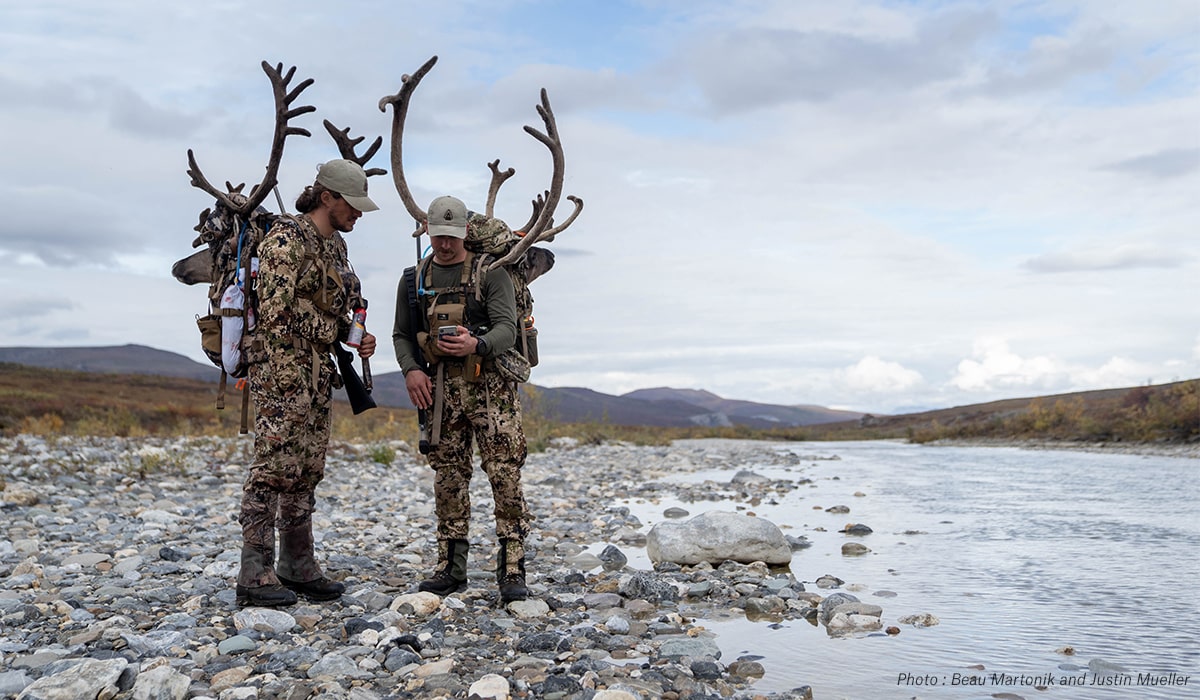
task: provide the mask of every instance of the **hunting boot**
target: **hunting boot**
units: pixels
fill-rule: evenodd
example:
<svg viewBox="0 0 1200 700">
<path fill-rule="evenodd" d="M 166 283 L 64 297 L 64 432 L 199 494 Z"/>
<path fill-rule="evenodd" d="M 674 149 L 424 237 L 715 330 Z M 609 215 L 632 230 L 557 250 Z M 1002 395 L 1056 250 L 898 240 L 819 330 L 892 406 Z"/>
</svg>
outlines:
<svg viewBox="0 0 1200 700">
<path fill-rule="evenodd" d="M 236 589 L 236 602 L 238 606 L 261 606 L 270 607 L 294 604 L 297 599 L 294 593 L 281 585 L 274 571 L 275 555 L 275 512 L 278 502 L 277 493 L 266 491 L 246 491 L 243 495 L 240 517 L 243 533 L 243 542 L 240 567 Z"/>
<path fill-rule="evenodd" d="M 438 540 L 438 563 L 432 576 L 420 583 L 418 589 L 423 592 L 431 592 L 440 596 L 464 590 L 467 586 L 467 561 L 469 549 L 469 542 L 465 539 L 451 539 L 449 540 Z"/>
<path fill-rule="evenodd" d="M 525 560 L 523 543 L 515 539 L 500 539 L 499 544 L 498 559 L 496 571 L 501 603 L 527 599 L 529 594 L 526 582 Z"/>
<path fill-rule="evenodd" d="M 285 493 L 279 495 L 279 517 L 277 525 L 279 530 L 280 548 L 277 576 L 283 586 L 314 601 L 327 601 L 339 598 L 345 590 L 344 584 L 327 578 L 323 573 L 315 558 L 312 528 L 312 515 L 315 505 L 315 494 L 311 491 L 297 493 Z"/>
</svg>

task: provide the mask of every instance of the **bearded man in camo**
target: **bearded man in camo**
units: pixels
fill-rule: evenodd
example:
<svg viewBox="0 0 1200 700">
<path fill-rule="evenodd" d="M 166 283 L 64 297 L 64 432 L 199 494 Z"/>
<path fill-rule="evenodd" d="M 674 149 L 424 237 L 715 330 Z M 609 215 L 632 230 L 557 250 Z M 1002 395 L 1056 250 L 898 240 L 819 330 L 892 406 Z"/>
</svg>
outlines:
<svg viewBox="0 0 1200 700">
<path fill-rule="evenodd" d="M 342 385 L 330 353 L 334 343 L 348 338 L 351 310 L 361 303 L 360 284 L 350 265 L 342 233 L 351 231 L 363 212 L 379 209 L 367 196 L 366 176 L 361 166 L 349 160 L 333 160 L 322 165 L 314 182 L 295 201 L 299 216 L 281 216 L 258 245 L 259 267 L 255 282 L 257 301 L 257 332 L 248 378 L 255 409 L 254 460 L 244 483 L 240 515 L 243 543 L 236 593 L 238 605 L 276 606 L 296 603 L 298 593 L 312 600 L 333 600 L 341 595 L 345 586 L 325 576 L 315 557 L 312 524 L 316 487 L 323 478 L 330 433 L 332 389 Z M 374 353 L 376 338 L 367 332 L 357 351 L 365 359 Z M 277 530 L 280 556 L 275 557 Z"/>
<path fill-rule="evenodd" d="M 514 345 L 517 338 L 517 310 L 512 279 L 506 271 L 486 272 L 487 262 L 465 249 L 469 215 L 462 201 L 449 196 L 436 198 L 426 214 L 433 254 L 418 266 L 421 318 L 416 328 L 410 316 L 407 284 L 399 284 L 393 343 L 411 401 L 420 409 L 432 409 L 434 426 L 428 460 L 435 473 L 434 483 L 438 561 L 432 575 L 419 584 L 419 589 L 443 596 L 466 588 L 473 442 L 478 445 L 482 468 L 491 485 L 498 548 L 496 576 L 502 603 L 527 598 L 524 545 L 530 518 L 521 483 L 521 471 L 527 455 L 517 383 L 503 373 L 496 360 Z M 417 358 L 418 347 L 431 364 L 432 377 L 420 368 Z"/>
</svg>

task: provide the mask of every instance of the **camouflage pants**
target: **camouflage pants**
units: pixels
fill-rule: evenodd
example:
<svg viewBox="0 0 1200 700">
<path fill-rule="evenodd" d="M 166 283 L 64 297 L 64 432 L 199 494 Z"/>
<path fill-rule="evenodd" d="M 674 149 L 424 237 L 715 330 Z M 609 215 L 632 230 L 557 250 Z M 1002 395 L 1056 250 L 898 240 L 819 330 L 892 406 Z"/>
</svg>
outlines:
<svg viewBox="0 0 1200 700">
<path fill-rule="evenodd" d="M 255 408 L 254 460 L 244 486 L 244 490 L 265 490 L 286 493 L 311 492 L 323 478 L 330 433 L 334 368 L 332 361 L 328 356 L 317 357 L 320 364 L 316 388 L 313 384 L 310 353 L 286 348 L 271 351 L 266 361 L 251 365 L 249 375 L 251 393 Z"/>
<path fill-rule="evenodd" d="M 251 365 L 249 374 L 250 388 L 256 411 L 255 424 L 254 460 L 243 485 L 240 519 L 243 535 L 243 551 L 239 582 L 243 587 L 278 584 L 275 568 L 276 527 L 280 532 L 279 571 L 293 580 L 308 581 L 321 576 L 313 555 L 311 523 L 315 487 L 323 478 L 330 431 L 333 373 L 332 361 L 320 358 L 317 386 L 312 385 L 311 354 L 285 349 L 272 352 L 266 361 Z"/>
<path fill-rule="evenodd" d="M 528 451 L 521 423 L 521 408 L 516 384 L 504 380 L 493 370 L 486 370 L 480 383 L 470 383 L 460 377 L 445 378 L 444 399 L 439 445 L 428 454 L 429 464 L 435 471 L 435 510 L 437 517 L 437 536 L 439 540 L 468 539 L 470 508 L 469 486 L 472 473 L 472 439 L 478 446 L 484 471 L 490 482 L 493 496 L 497 538 L 523 542 L 528 530 L 529 514 L 521 484 L 521 471 Z"/>
</svg>

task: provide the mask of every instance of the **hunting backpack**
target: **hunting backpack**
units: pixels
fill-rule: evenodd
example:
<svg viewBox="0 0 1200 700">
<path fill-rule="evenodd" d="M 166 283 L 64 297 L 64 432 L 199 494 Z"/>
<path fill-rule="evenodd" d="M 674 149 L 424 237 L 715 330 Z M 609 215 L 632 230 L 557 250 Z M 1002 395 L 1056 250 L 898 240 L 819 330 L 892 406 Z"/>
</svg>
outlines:
<svg viewBox="0 0 1200 700">
<path fill-rule="evenodd" d="M 515 295 L 517 318 L 517 340 L 514 347 L 494 358 L 499 371 L 510 379 L 519 383 L 527 381 L 531 370 L 539 362 L 537 346 L 538 329 L 534 326 L 533 305 L 530 283 L 549 270 L 554 264 L 554 254 L 546 248 L 530 247 L 522 256 L 500 268 L 511 279 Z M 481 285 L 473 283 L 488 273 L 489 266 L 510 251 L 521 238 L 500 219 L 473 213 L 469 217 L 465 247 L 472 255 L 468 257 L 472 268 L 468 273 L 469 286 L 474 288 L 477 302 L 481 293 Z M 431 260 L 428 256 L 417 266 L 404 270 L 404 281 L 407 289 L 413 328 L 419 328 L 423 317 L 420 299 L 423 280 Z"/>
</svg>

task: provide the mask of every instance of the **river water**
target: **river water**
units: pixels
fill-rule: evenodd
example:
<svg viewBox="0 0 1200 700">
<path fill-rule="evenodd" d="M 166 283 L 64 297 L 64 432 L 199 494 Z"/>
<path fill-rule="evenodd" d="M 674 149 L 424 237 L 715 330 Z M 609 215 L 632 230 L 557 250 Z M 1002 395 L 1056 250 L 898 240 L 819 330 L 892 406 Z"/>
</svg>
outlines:
<svg viewBox="0 0 1200 700">
<path fill-rule="evenodd" d="M 814 545 L 793 555 L 791 570 L 812 591 L 829 595 L 810 583 L 826 573 L 846 581 L 840 589 L 883 608 L 882 624 L 902 629 L 895 637 L 880 633 L 837 638 L 803 620 L 775 624 L 734 617 L 703 621 L 717 635 L 724 664 L 746 654 L 760 656 L 767 673 L 754 687 L 765 693 L 810 685 L 817 700 L 836 698 L 1200 698 L 1200 459 L 992 447 L 930 447 L 891 442 L 789 443 L 775 447 L 808 457 L 801 467 L 760 466 L 753 471 L 773 479 L 813 480 L 772 503 L 751 508 L 795 536 L 805 535 Z M 680 503 L 663 500 L 624 503 L 649 527 L 663 520 L 663 509 L 677 504 L 694 515 L 707 510 L 734 510 L 730 501 Z M 733 471 L 707 471 L 677 476 L 678 481 L 728 483 Z M 924 613 L 935 615 L 941 623 L 923 628 L 897 623 L 902 616 Z M 864 556 L 842 556 L 841 545 L 851 539 L 872 549 Z M 874 532 L 862 538 L 838 533 L 849 523 L 866 523 Z M 629 557 L 634 566 L 650 568 L 643 552 Z M 849 515 L 825 511 L 836 504 L 850 507 Z"/>
</svg>

